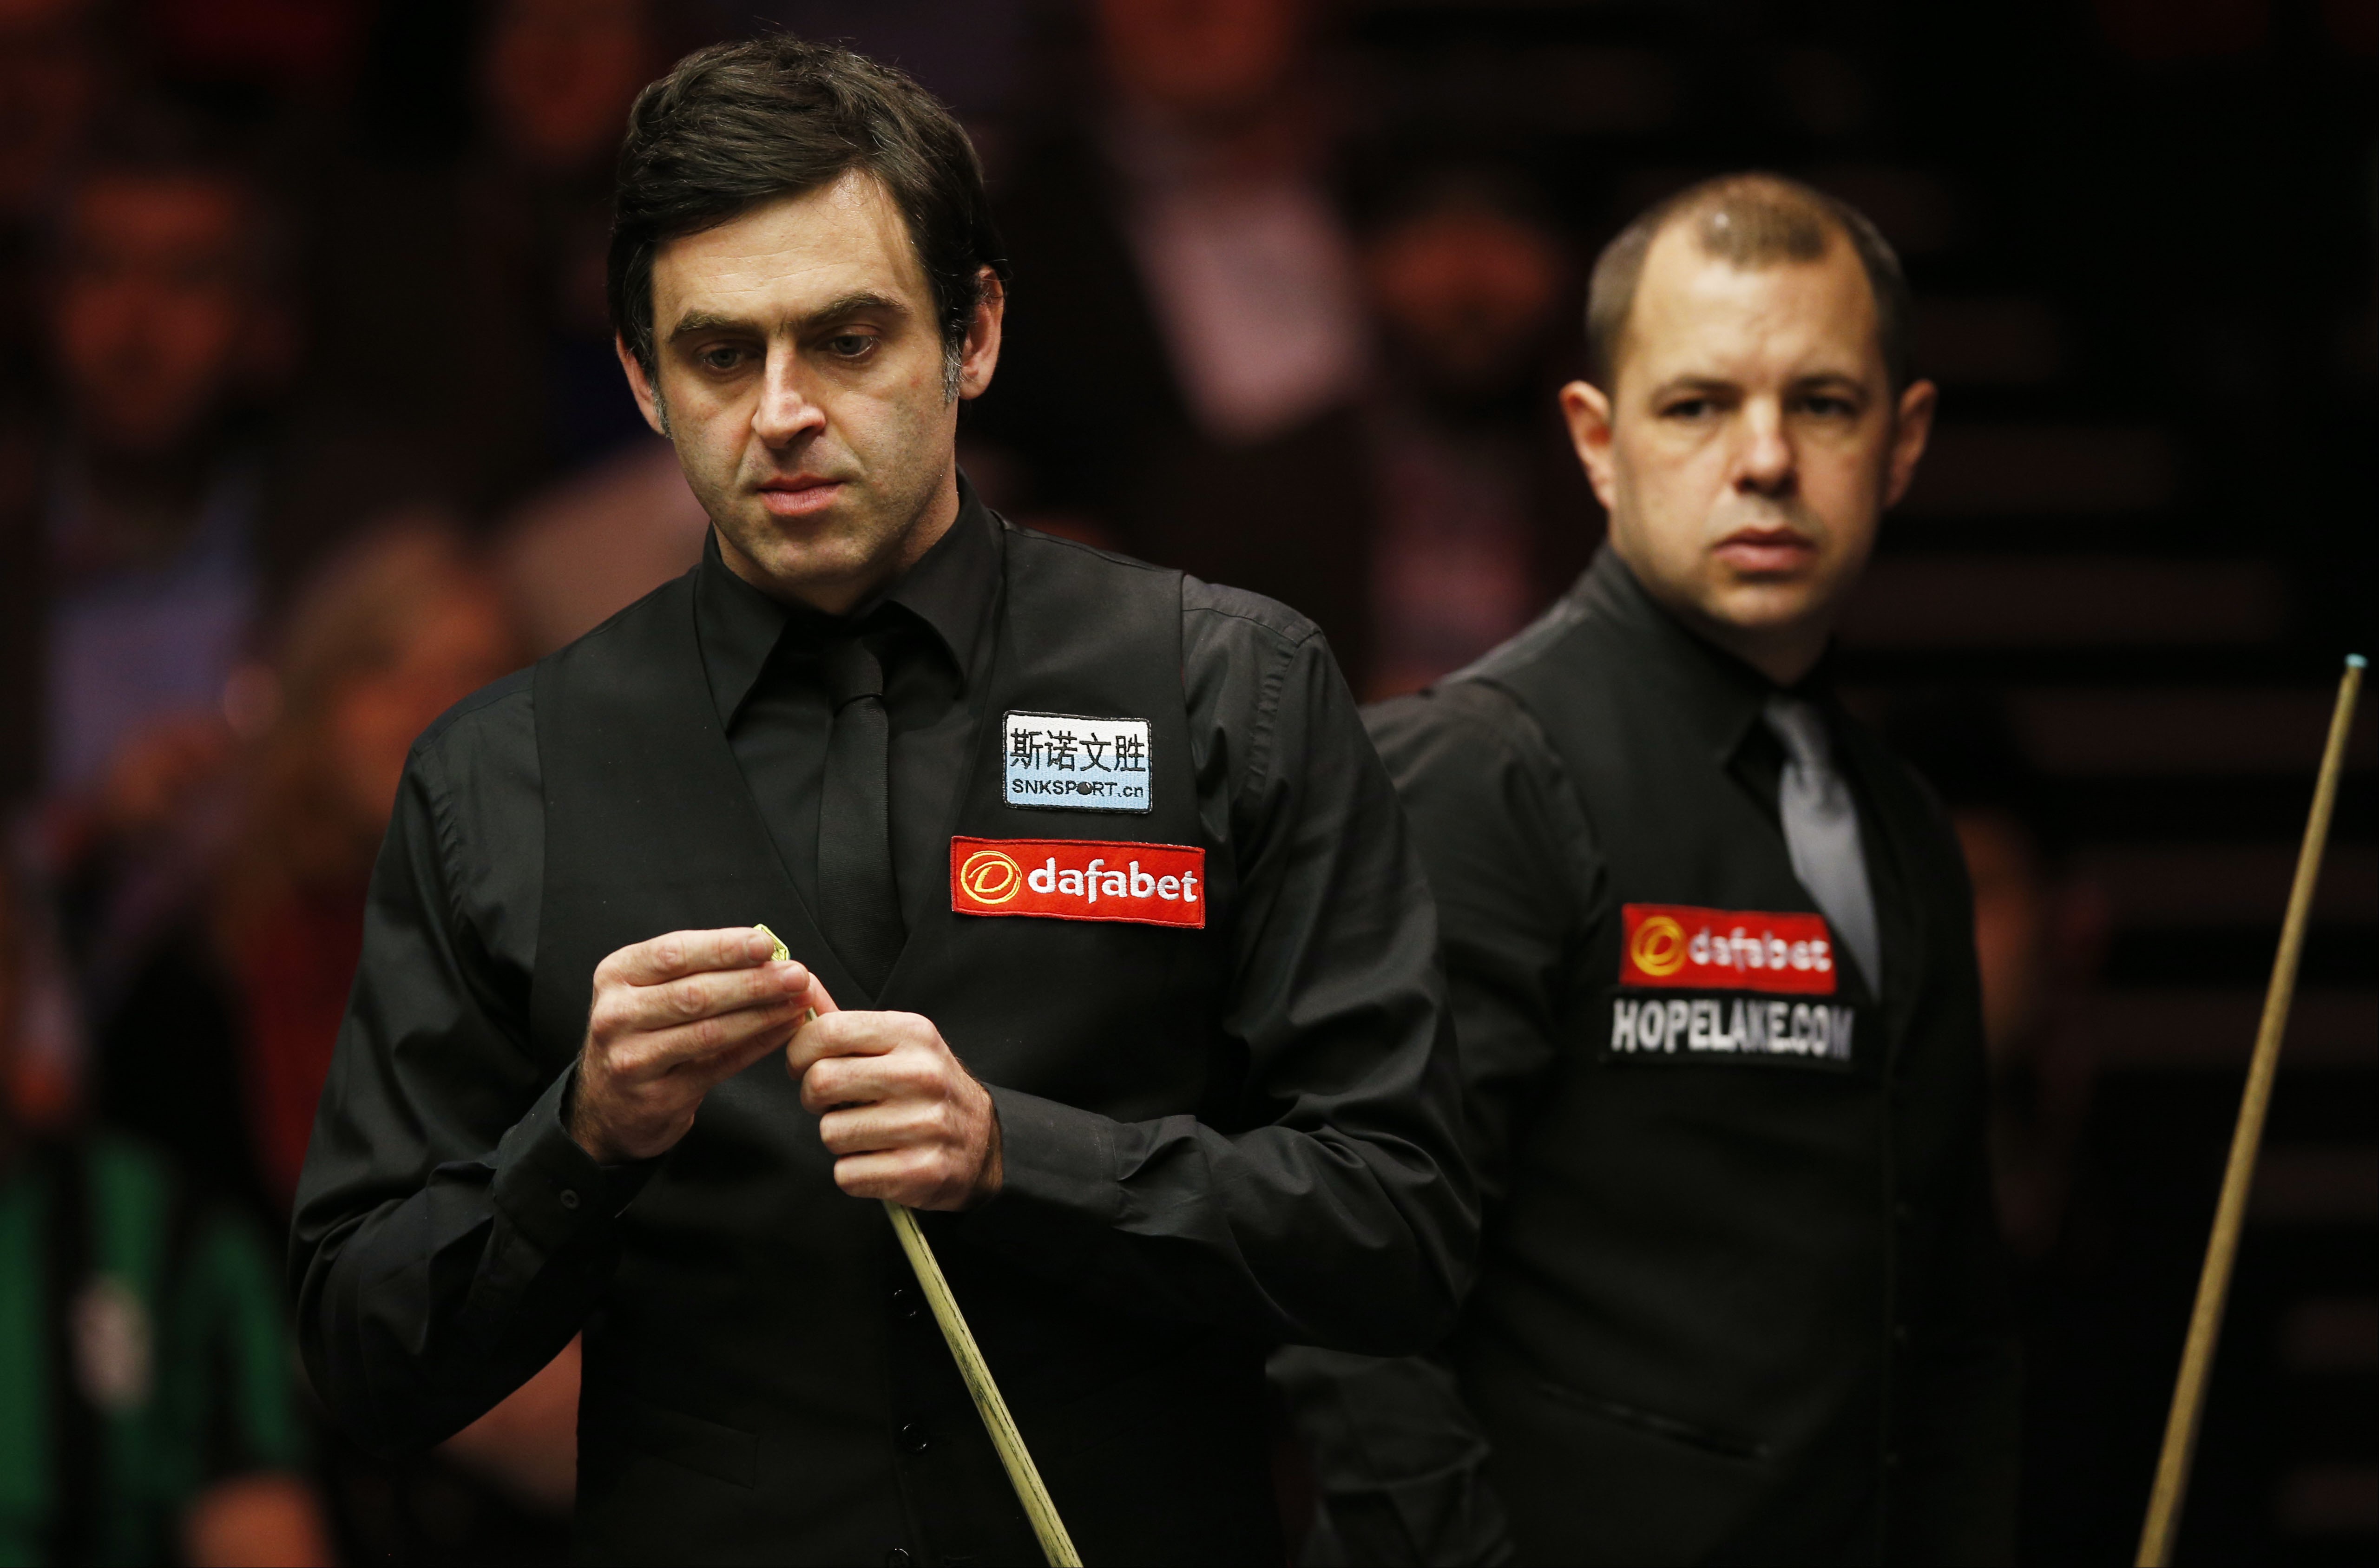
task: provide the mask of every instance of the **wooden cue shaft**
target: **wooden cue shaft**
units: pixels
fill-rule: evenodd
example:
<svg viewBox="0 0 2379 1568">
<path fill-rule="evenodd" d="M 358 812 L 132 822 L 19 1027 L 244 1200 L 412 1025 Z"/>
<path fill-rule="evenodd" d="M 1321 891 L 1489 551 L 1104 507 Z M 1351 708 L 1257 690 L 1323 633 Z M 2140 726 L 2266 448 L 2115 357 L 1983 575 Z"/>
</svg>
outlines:
<svg viewBox="0 0 2379 1568">
<path fill-rule="evenodd" d="M 886 1200 L 884 1207 L 957 1363 L 965 1383 L 1051 1568 L 1081 1568 L 1081 1562 L 932 1250 L 911 1210 Z"/>
<path fill-rule="evenodd" d="M 2365 661 L 2349 655 L 2339 689 L 2245 1087 L 2178 1377 L 2136 1560 L 2139 1568 L 2163 1568 L 2168 1564 L 2196 1442 L 2207 1380 L 2222 1320 L 2314 891 L 2343 766 L 2347 741 Z"/>
<path fill-rule="evenodd" d="M 910 1209 L 887 1200 L 882 1203 L 1001 1462 L 1051 1568 L 1082 1568 L 1081 1562 L 933 1251 Z M 788 961 L 791 951 L 766 924 L 755 926 L 773 943 L 775 961 Z M 804 1011 L 803 1024 L 818 1016 L 813 1007 Z"/>
</svg>

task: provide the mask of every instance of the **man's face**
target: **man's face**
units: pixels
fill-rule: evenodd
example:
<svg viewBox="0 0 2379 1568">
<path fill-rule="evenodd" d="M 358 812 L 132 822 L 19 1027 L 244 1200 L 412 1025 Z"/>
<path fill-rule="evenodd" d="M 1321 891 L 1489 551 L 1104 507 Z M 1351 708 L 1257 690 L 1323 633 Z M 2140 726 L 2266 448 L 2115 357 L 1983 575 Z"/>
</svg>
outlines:
<svg viewBox="0 0 2379 1568">
<path fill-rule="evenodd" d="M 1456 399 L 1489 397 L 1502 393 L 1534 358 L 1560 299 L 1563 258 L 1558 241 L 1536 226 L 1482 205 L 1456 205 L 1428 211 L 1391 226 L 1373 238 L 1365 253 L 1365 270 L 1383 326 L 1431 390 Z"/>
<path fill-rule="evenodd" d="M 163 452 L 189 439 L 230 393 L 257 330 L 260 306 L 244 226 L 253 220 L 252 206 L 235 186 L 199 177 L 108 175 L 89 183 L 72 201 L 55 277 L 53 347 L 67 397 L 85 433 L 104 449 L 138 456 Z"/>
<path fill-rule="evenodd" d="M 533 167 L 562 175 L 606 164 L 617 152 L 629 107 L 652 71 L 652 51 L 645 0 L 505 0 L 494 9 L 480 63 L 480 88 L 498 139 L 518 160 Z"/>
<path fill-rule="evenodd" d="M 955 514 L 955 402 L 945 393 L 944 354 L 928 283 L 900 214 L 874 177 L 854 172 L 827 188 L 768 201 L 718 227 L 669 243 L 654 263 L 653 296 L 658 386 L 622 348 L 622 358 L 649 421 L 672 438 L 690 485 L 717 526 L 727 564 L 763 589 L 839 614 L 912 563 Z M 988 385 L 997 354 L 1000 305 L 996 298 L 979 313 L 961 363 L 959 395 L 972 398 Z"/>
<path fill-rule="evenodd" d="M 1609 514 L 1612 543 L 1654 597 L 1687 621 L 1781 680 L 1796 679 L 1817 657 L 1842 603 L 1870 554 L 1881 513 L 1905 490 L 1928 431 L 1935 390 L 1922 381 L 1892 397 L 1878 333 L 1874 296 L 1853 247 L 1837 235 L 1821 259 L 1743 270 L 1703 252 L 1688 220 L 1655 238 L 1643 267 L 1609 396 L 1582 381 L 1564 389 L 1564 400 L 1580 456 Z"/>
</svg>

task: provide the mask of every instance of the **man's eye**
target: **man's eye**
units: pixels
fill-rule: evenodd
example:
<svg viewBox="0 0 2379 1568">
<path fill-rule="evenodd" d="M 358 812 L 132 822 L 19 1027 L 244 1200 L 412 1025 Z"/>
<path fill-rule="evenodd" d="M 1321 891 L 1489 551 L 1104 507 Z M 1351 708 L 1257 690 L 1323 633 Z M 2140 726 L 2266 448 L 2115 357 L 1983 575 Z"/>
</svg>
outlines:
<svg viewBox="0 0 2379 1568">
<path fill-rule="evenodd" d="M 1853 419 L 1858 416 L 1858 407 L 1851 399 L 1825 394 L 1813 394 L 1803 399 L 1802 404 L 1805 412 L 1825 418 Z"/>
<path fill-rule="evenodd" d="M 716 372 L 726 372 L 738 368 L 743 361 L 743 349 L 731 346 L 717 346 L 705 350 L 696 357 L 704 368 Z"/>
<path fill-rule="evenodd" d="M 1664 417 L 1692 420 L 1705 418 L 1716 411 L 1715 400 L 1708 398 L 1689 398 L 1678 400 L 1662 406 L 1661 413 Z"/>
<path fill-rule="evenodd" d="M 839 357 L 856 358 L 863 356 L 871 350 L 876 340 L 872 335 L 860 333 L 846 333 L 834 336 L 827 341 L 827 349 Z"/>
</svg>

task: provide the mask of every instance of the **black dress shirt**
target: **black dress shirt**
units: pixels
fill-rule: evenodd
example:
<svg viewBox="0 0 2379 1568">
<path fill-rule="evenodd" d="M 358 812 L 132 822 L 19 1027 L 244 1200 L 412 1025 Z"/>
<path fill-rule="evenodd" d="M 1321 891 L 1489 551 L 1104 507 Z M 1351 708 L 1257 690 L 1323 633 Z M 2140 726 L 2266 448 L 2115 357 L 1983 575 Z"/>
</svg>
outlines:
<svg viewBox="0 0 2379 1568">
<path fill-rule="evenodd" d="M 805 898 L 816 891 L 818 815 L 832 711 L 821 669 L 825 645 L 841 636 L 863 635 L 880 650 L 890 732 L 891 822 L 929 826 L 948 820 L 981 716 L 969 678 L 986 657 L 999 555 L 999 538 L 987 513 L 972 507 L 895 585 L 842 618 L 776 600 L 725 568 L 715 537 L 708 540 L 696 584 L 696 622 L 710 691 L 738 763 L 764 807 L 763 818 L 791 877 Z M 895 875 L 905 910 L 943 894 L 944 851 L 925 831 L 899 832 L 892 844 Z"/>
<path fill-rule="evenodd" d="M 1476 1241 L 1469 1174 L 1459 1154 L 1452 1032 L 1435 959 L 1436 920 L 1395 797 L 1323 642 L 1310 623 L 1265 599 L 1187 579 L 1179 591 L 1182 692 L 1200 831 L 1232 859 L 1239 889 L 1217 1017 L 1237 1067 L 1232 1098 L 1206 1114 L 1122 1120 L 1007 1088 L 985 1074 L 1002 1126 L 1005 1188 L 978 1211 L 930 1219 L 949 1235 L 1080 1285 L 1122 1309 L 1246 1337 L 1387 1348 L 1424 1343 L 1448 1322 Z M 564 1130 L 570 1071 L 548 1081 L 528 1046 L 547 820 L 530 674 L 523 671 L 460 704 L 415 745 L 373 884 L 363 957 L 299 1194 L 291 1260 L 308 1361 L 333 1410 L 377 1446 L 409 1447 L 443 1438 L 524 1379 L 605 1297 L 605 1235 L 668 1157 L 641 1165 L 599 1169 Z M 1020 549 L 970 495 L 955 526 L 889 591 L 839 623 L 779 605 L 730 574 L 713 549 L 696 570 L 694 621 L 718 718 L 791 879 L 811 895 L 827 707 L 814 668 L 821 639 L 862 627 L 886 644 L 894 871 L 912 932 L 949 914 L 948 823 L 986 713 L 986 650 L 1009 614 L 998 600 L 1004 553 Z M 1317 1249 L 1317 1225 L 1344 1240 Z"/>
</svg>

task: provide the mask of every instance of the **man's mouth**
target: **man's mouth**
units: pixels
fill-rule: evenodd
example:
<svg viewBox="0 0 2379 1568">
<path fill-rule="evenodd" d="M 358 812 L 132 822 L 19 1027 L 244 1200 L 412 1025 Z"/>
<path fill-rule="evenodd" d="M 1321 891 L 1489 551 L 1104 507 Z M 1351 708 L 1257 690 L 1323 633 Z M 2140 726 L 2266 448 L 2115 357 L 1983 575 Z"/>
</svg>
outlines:
<svg viewBox="0 0 2379 1568">
<path fill-rule="evenodd" d="M 776 517 L 795 517 L 812 514 L 832 505 L 844 487 L 844 482 L 815 476 L 797 475 L 767 480 L 759 486 L 757 493 L 764 508 Z"/>
<path fill-rule="evenodd" d="M 1738 573 L 1753 575 L 1793 573 L 1812 565 L 1818 551 L 1815 541 L 1789 527 L 1749 527 L 1736 530 L 1719 542 L 1713 553 Z"/>
</svg>

